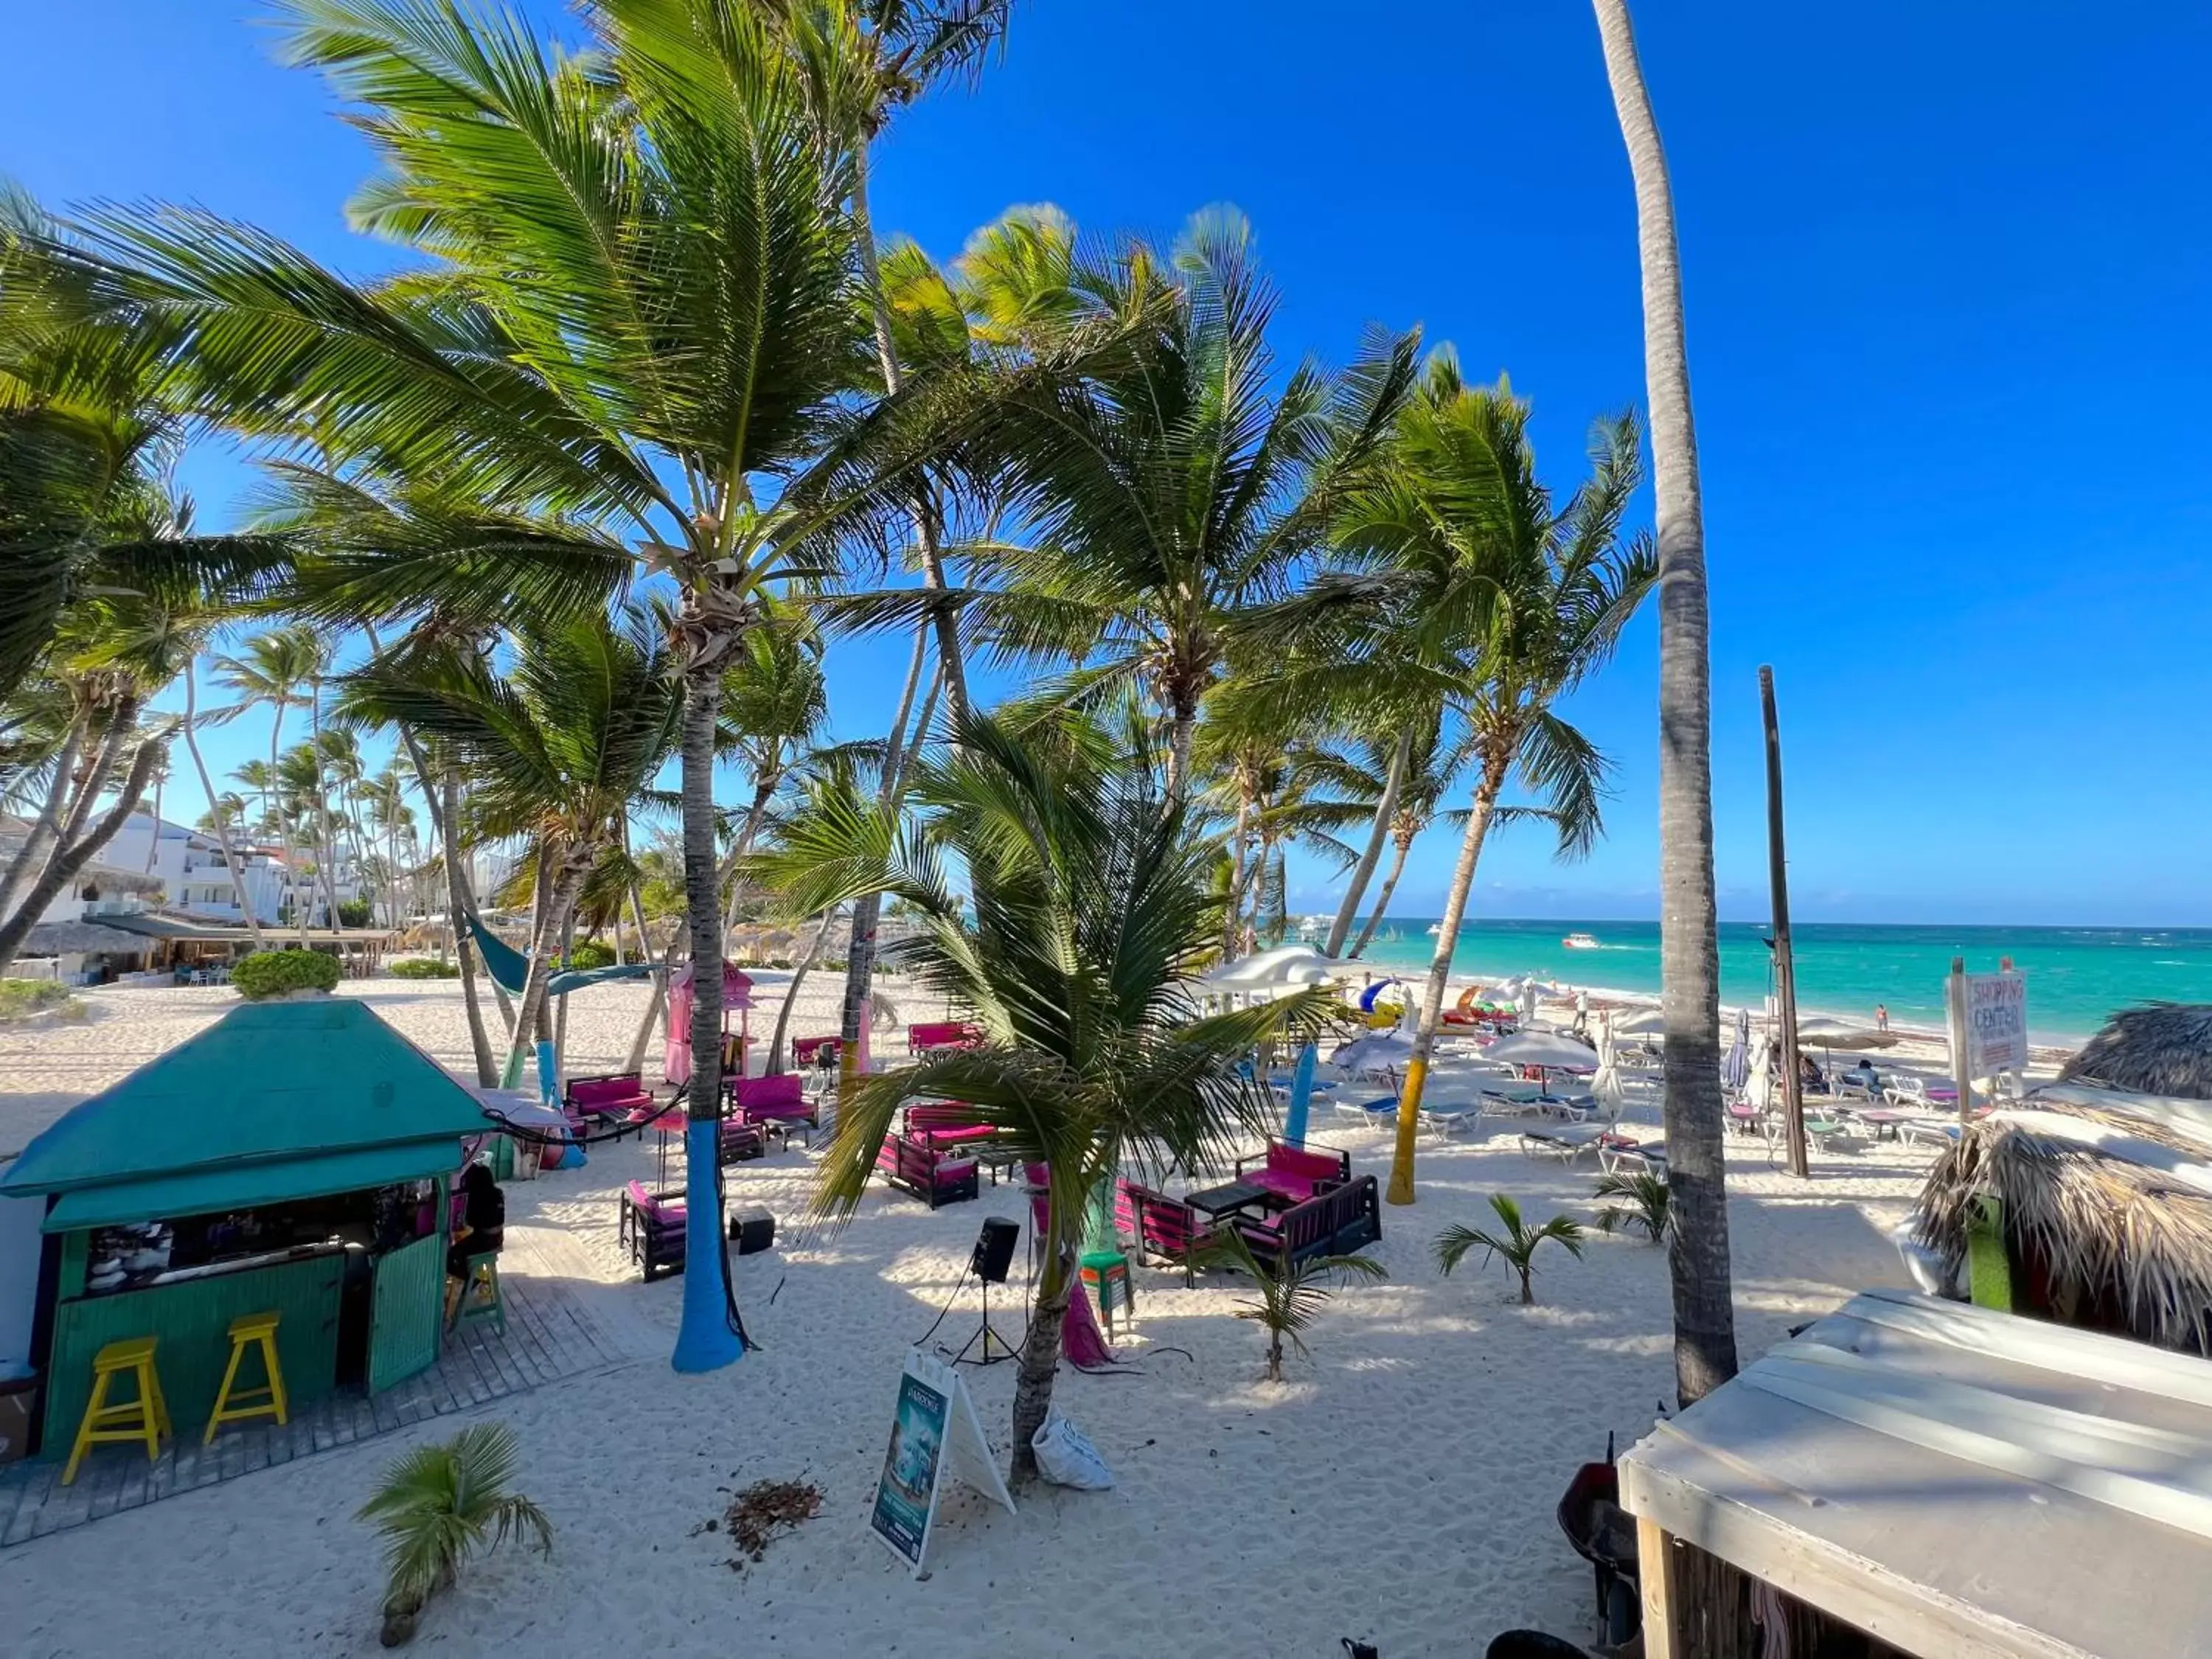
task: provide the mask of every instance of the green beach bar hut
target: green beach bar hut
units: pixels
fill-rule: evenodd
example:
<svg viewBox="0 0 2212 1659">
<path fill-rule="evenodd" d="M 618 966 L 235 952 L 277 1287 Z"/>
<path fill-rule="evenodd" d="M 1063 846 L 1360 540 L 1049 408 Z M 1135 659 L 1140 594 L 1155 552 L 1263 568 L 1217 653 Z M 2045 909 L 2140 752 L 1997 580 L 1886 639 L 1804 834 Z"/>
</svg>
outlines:
<svg viewBox="0 0 2212 1659">
<path fill-rule="evenodd" d="M 377 1392 L 429 1366 L 441 1351 L 450 1190 L 468 1140 L 492 1129 L 475 1100 L 430 1059 L 353 998 L 320 997 L 240 1005 L 208 1030 L 77 1106 L 31 1143 L 0 1182 L 0 1194 L 46 1198 L 44 1255 L 32 1355 L 45 1383 L 43 1451 L 66 1454 L 90 1392 L 94 1355 L 110 1341 L 155 1336 L 158 1375 L 179 1437 L 196 1434 L 210 1414 L 229 1352 L 228 1325 L 240 1316 L 277 1313 L 276 1345 L 291 1400 L 299 1405 L 349 1385 Z"/>
</svg>

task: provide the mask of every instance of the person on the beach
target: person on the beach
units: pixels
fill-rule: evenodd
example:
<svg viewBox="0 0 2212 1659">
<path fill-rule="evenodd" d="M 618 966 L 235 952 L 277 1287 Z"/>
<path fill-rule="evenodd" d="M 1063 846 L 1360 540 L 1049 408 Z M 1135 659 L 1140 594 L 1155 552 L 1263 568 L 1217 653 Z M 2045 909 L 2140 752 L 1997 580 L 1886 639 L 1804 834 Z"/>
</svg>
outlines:
<svg viewBox="0 0 2212 1659">
<path fill-rule="evenodd" d="M 1573 1034 L 1577 1036 L 1583 1036 L 1587 1035 L 1589 1006 L 1589 996 L 1586 988 L 1577 992 L 1572 1029 Z"/>
<path fill-rule="evenodd" d="M 1800 1081 L 1803 1088 L 1817 1091 L 1825 1091 L 1826 1087 L 1826 1078 L 1809 1053 L 1801 1050 L 1798 1056 Z"/>
<path fill-rule="evenodd" d="M 1889 1018 L 1886 1005 L 1878 1003 L 1875 1012 L 1876 1030 L 1881 1032 L 1887 1032 L 1889 1029 Z"/>
<path fill-rule="evenodd" d="M 1870 1058 L 1862 1056 L 1847 1075 L 1854 1081 L 1863 1085 L 1870 1097 L 1879 1097 L 1881 1091 L 1881 1079 Z"/>
</svg>

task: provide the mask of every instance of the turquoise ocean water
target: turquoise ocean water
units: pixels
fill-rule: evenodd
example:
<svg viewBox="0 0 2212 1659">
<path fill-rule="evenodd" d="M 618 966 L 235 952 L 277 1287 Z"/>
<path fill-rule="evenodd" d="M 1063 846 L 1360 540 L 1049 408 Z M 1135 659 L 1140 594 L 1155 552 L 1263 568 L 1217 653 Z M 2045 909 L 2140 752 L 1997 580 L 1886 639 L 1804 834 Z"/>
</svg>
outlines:
<svg viewBox="0 0 2212 1659">
<path fill-rule="evenodd" d="M 1870 1022 L 1876 1003 L 1885 1003 L 1895 1024 L 1942 1029 L 1943 981 L 1954 957 L 1964 957 L 1969 971 L 1995 971 L 2005 956 L 2027 976 L 2030 1031 L 2039 1041 L 2079 1042 L 2121 1007 L 2152 1000 L 2212 1002 L 2212 929 L 1800 924 L 1793 930 L 1798 1000 L 1805 1011 Z M 1656 921 L 1480 921 L 1463 925 L 1453 962 L 1455 975 L 1536 974 L 1575 986 L 1656 994 L 1661 985 Z M 1756 1006 L 1769 992 L 1770 957 L 1765 924 L 1723 923 L 1720 930 L 1723 1000 Z M 1389 921 L 1366 954 L 1377 966 L 1402 973 L 1425 970 L 1435 945 L 1430 917 Z M 1564 948 L 1562 939 L 1577 931 L 1600 939 L 1599 950 Z"/>
</svg>

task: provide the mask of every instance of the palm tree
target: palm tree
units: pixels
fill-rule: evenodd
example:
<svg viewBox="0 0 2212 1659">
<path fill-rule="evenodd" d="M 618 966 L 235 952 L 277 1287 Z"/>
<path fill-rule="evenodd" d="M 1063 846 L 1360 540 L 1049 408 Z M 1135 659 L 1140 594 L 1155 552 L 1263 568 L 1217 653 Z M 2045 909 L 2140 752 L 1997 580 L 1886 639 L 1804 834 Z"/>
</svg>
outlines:
<svg viewBox="0 0 2212 1659">
<path fill-rule="evenodd" d="M 81 353 L 73 327 L 83 296 L 82 280 L 61 240 L 60 227 L 22 195 L 0 184 L 0 699 L 13 695 L 54 643 L 71 608 L 94 596 L 137 596 L 160 608 L 191 609 L 219 598 L 247 599 L 288 568 L 290 550 L 280 537 L 196 534 L 187 504 L 173 501 L 163 481 L 182 447 L 185 422 L 161 391 L 158 359 Z"/>
<path fill-rule="evenodd" d="M 1317 551 L 1333 501 L 1370 460 L 1413 380 L 1414 337 L 1376 337 L 1349 370 L 1333 377 L 1309 362 L 1281 376 L 1266 337 L 1278 297 L 1255 266 L 1249 225 L 1231 210 L 1218 210 L 1194 218 L 1166 260 L 1139 242 L 1068 268 L 1073 317 L 1133 319 L 1138 343 L 1073 387 L 1057 382 L 1007 402 L 972 440 L 974 463 L 994 477 L 1009 515 L 1034 527 L 1030 544 L 988 543 L 970 554 L 986 590 L 963 596 L 996 650 L 1081 664 L 1070 696 L 1135 682 L 1152 697 L 1167 731 L 1166 794 L 1179 802 L 1193 790 L 1191 750 L 1202 700 L 1224 672 L 1239 614 L 1283 594 L 1302 562 Z"/>
<path fill-rule="evenodd" d="M 285 714 L 299 702 L 299 692 L 312 681 L 319 682 L 325 665 L 325 650 L 319 638 L 307 626 L 295 624 L 259 634 L 246 641 L 241 653 L 217 655 L 212 666 L 216 684 L 237 700 L 228 708 L 209 716 L 210 720 L 227 720 L 257 707 L 268 707 L 273 714 L 264 799 L 268 817 L 279 826 L 289 869 L 299 856 L 289 820 L 274 809 L 282 770 L 280 755 Z M 296 902 L 296 921 L 302 945 L 307 944 L 312 898 Z"/>
<path fill-rule="evenodd" d="M 1297 1261 L 1285 1255 L 1271 1266 L 1258 1262 L 1243 1233 L 1232 1225 L 1206 1253 L 1212 1261 L 1243 1273 L 1252 1279 L 1257 1296 L 1237 1307 L 1236 1316 L 1258 1324 L 1267 1334 L 1267 1376 L 1269 1382 L 1280 1382 L 1284 1340 L 1287 1338 L 1302 1356 L 1308 1352 L 1301 1335 L 1310 1328 L 1332 1293 L 1328 1281 L 1340 1274 L 1361 1277 L 1372 1281 L 1388 1279 L 1387 1269 L 1373 1259 L 1356 1255 L 1326 1255 Z"/>
<path fill-rule="evenodd" d="M 1588 738 L 1556 713 L 1553 704 L 1606 662 L 1651 582 L 1651 556 L 1641 538 L 1623 542 L 1620 520 L 1641 477 L 1636 430 L 1631 416 L 1600 422 L 1594 431 L 1592 473 L 1561 507 L 1537 477 L 1526 433 L 1528 409 L 1504 387 L 1468 387 L 1448 353 L 1438 353 L 1398 423 L 1390 468 L 1349 495 L 1335 527 L 1344 568 L 1317 585 L 1322 602 L 1352 611 L 1405 674 L 1425 673 L 1465 726 L 1476 782 L 1423 1000 L 1414 1054 L 1407 1066 L 1389 1199 L 1413 1202 L 1414 1123 L 1443 1006 L 1453 953 L 1487 831 L 1502 816 L 1542 818 L 1554 827 L 1562 856 L 1584 853 L 1600 832 L 1605 761 Z M 1515 778 L 1542 804 L 1507 808 L 1500 798 Z"/>
<path fill-rule="evenodd" d="M 1607 1233 L 1632 1230 L 1642 1231 L 1650 1242 L 1656 1244 L 1664 1240 L 1672 1224 L 1672 1196 L 1667 1178 L 1647 1169 L 1601 1174 L 1593 1191 L 1596 1198 L 1616 1200 L 1598 1212 L 1595 1224 Z"/>
<path fill-rule="evenodd" d="M 1151 763 L 1103 770 L 983 718 L 956 731 L 951 750 L 919 767 L 911 794 L 923 818 L 911 825 L 853 788 L 821 799 L 754 868 L 799 911 L 816 912 L 866 890 L 900 899 L 922 921 L 922 933 L 886 948 L 886 957 L 973 1017 L 988 1035 L 982 1048 L 860 1079 L 841 1108 L 836 1137 L 820 1170 L 819 1202 L 832 1214 L 848 1214 L 860 1199 L 896 1110 L 907 1100 L 937 1096 L 966 1102 L 1002 1147 L 1047 1171 L 1045 1250 L 1016 1386 L 1012 1429 L 1017 1481 L 1036 1473 L 1030 1442 L 1047 1415 L 1087 1203 L 1130 1156 L 1191 1169 L 1222 1154 L 1236 1133 L 1264 1132 L 1273 1103 L 1240 1074 L 1237 1063 L 1254 1042 L 1317 1016 L 1321 993 L 1225 1015 L 1201 1017 L 1188 990 L 1188 972 L 1215 941 L 1210 839 L 1195 832 L 1180 803 L 1160 803 Z M 948 886 L 947 866 L 957 860 L 971 883 L 968 902 Z"/>
<path fill-rule="evenodd" d="M 1680 264 L 1669 178 L 1626 0 L 1593 0 L 1613 101 L 1630 161 L 1637 204 L 1658 551 L 1662 1013 L 1666 1024 L 1663 1111 L 1675 1222 L 1670 1251 L 1678 1397 L 1686 1407 L 1736 1373 L 1719 1076 L 1718 950 L 1711 808 L 1709 617 L 1698 465 L 1688 377 Z"/>
<path fill-rule="evenodd" d="M 676 1364 L 703 1370 L 738 1358 L 713 1213 L 721 952 L 713 778 L 722 674 L 769 599 L 831 567 L 848 531 L 901 513 L 915 456 L 874 465 L 871 444 L 904 441 L 897 422 L 870 428 L 856 380 L 866 330 L 852 219 L 852 155 L 811 109 L 799 66 L 758 9 L 708 0 L 603 0 L 583 13 L 584 51 L 534 40 L 520 23 L 422 0 L 293 0 L 285 39 L 292 59 L 325 70 L 385 167 L 352 205 L 356 228 L 407 243 L 432 263 L 372 289 L 349 284 L 281 243 L 203 214 L 173 209 L 103 216 L 101 255 L 81 260 L 93 320 L 172 365 L 179 395 L 246 431 L 313 443 L 331 471 L 407 490 L 441 508 L 436 541 L 336 550 L 352 579 L 316 603 L 349 619 L 416 619 L 458 595 L 550 625 L 554 611 L 602 605 L 639 568 L 665 573 L 676 586 L 670 643 L 685 689 L 681 807 L 696 1002 L 691 1254 Z"/>
<path fill-rule="evenodd" d="M 828 723 L 829 704 L 818 641 L 794 624 L 762 628 L 750 635 L 722 680 L 722 719 L 730 734 L 730 750 L 747 769 L 754 793 L 738 829 L 720 878 L 729 885 L 730 900 L 723 927 L 726 935 L 735 927 L 744 884 L 734 878 L 743 859 L 750 852 L 775 798 L 800 760 L 823 736 Z"/>
<path fill-rule="evenodd" d="M 632 804 L 646 797 L 676 744 L 683 702 L 656 620 L 648 611 L 631 606 L 616 620 L 584 617 L 557 629 L 522 630 L 511 662 L 454 650 L 438 661 L 422 651 L 378 659 L 343 680 L 343 707 L 349 720 L 404 725 L 446 747 L 474 779 L 477 827 L 487 838 L 525 838 L 538 852 L 540 884 L 526 979 L 504 1073 L 512 1083 L 537 1032 L 558 951 L 586 878 L 603 858 L 620 849 Z"/>
<path fill-rule="evenodd" d="M 553 1535 L 550 1522 L 532 1500 L 507 1490 L 520 1461 L 520 1444 L 504 1423 L 483 1423 L 465 1429 L 450 1441 L 421 1446 L 404 1454 L 385 1470 L 375 1490 L 355 1518 L 374 1523 L 385 1541 L 388 1580 L 385 1604 L 385 1646 L 395 1645 L 412 1637 L 416 1616 L 432 1595 L 451 1585 L 469 1557 L 514 1536 L 533 1538 L 542 1553 L 550 1554 Z"/>
<path fill-rule="evenodd" d="M 1583 1230 L 1571 1216 L 1556 1215 L 1540 1225 L 1531 1227 L 1524 1220 L 1516 1201 L 1506 1194 L 1494 1194 L 1489 1200 L 1504 1231 L 1496 1234 L 1456 1223 L 1441 1231 L 1432 1245 L 1441 1271 L 1448 1277 L 1471 1249 L 1479 1246 L 1486 1250 L 1485 1265 L 1493 1255 L 1505 1261 L 1517 1276 L 1522 1305 L 1533 1305 L 1534 1256 L 1543 1243 L 1554 1241 L 1578 1259 L 1583 1252 Z"/>
</svg>

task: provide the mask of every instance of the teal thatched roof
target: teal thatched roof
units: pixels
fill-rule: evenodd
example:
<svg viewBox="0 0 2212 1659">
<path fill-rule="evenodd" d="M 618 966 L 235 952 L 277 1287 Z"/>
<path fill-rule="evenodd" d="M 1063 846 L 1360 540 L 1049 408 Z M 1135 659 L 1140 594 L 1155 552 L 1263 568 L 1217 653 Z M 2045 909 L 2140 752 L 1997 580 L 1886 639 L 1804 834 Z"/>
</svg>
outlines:
<svg viewBox="0 0 2212 1659">
<path fill-rule="evenodd" d="M 149 1062 L 114 1086 L 80 1104 L 31 1142 L 0 1183 L 0 1194 L 31 1195 L 162 1182 L 167 1214 L 194 1213 L 188 1203 L 206 1197 L 211 1208 L 233 1201 L 243 1171 L 264 1200 L 332 1189 L 313 1179 L 309 1165 L 329 1170 L 332 1156 L 407 1146 L 424 1171 L 458 1164 L 459 1139 L 491 1127 L 469 1092 L 358 1000 L 331 997 L 241 1005 L 196 1037 Z M 298 1164 L 309 1186 L 288 1194 L 274 1166 Z"/>
</svg>

